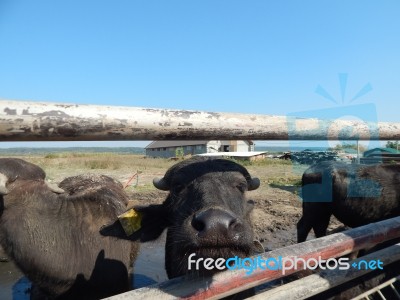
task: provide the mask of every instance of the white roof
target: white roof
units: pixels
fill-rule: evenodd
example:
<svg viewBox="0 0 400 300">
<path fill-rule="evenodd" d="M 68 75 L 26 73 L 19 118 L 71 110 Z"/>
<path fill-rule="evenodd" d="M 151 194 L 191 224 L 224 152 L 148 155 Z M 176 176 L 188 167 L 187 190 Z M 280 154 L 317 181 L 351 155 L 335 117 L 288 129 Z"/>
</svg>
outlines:
<svg viewBox="0 0 400 300">
<path fill-rule="evenodd" d="M 228 157 L 232 156 L 237 157 L 250 157 L 259 155 L 267 153 L 268 152 L 258 151 L 254 151 L 250 152 L 218 152 L 208 153 L 196 154 L 199 156 L 205 156 L 216 157 L 223 156 Z"/>
</svg>

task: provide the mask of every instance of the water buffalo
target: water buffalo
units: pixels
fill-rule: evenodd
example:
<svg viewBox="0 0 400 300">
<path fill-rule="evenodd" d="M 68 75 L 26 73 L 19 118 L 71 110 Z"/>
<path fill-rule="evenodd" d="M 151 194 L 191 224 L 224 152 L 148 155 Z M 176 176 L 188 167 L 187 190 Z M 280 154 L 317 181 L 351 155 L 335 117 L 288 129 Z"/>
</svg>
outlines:
<svg viewBox="0 0 400 300">
<path fill-rule="evenodd" d="M 101 226 L 110 222 L 127 209 L 128 198 L 120 184 L 109 177 L 100 175 L 81 175 L 68 178 L 62 181 L 58 187 L 49 187 L 44 180 L 46 174 L 40 167 L 22 160 L 5 158 L 0 160 L 0 244 L 9 256 L 33 283 L 31 297 L 41 299 L 47 298 L 96 299 L 127 291 L 131 288 L 129 275 L 132 263 L 138 251 L 138 244 L 110 237 L 103 236 L 98 232 Z"/>
<path fill-rule="evenodd" d="M 356 227 L 400 215 L 400 165 L 370 165 L 348 164 L 336 162 L 322 162 L 312 166 L 303 173 L 302 180 L 303 214 L 297 225 L 297 232 L 298 242 L 305 241 L 310 230 L 313 229 L 316 237 L 324 237 L 332 214 L 346 226 Z"/>
<path fill-rule="evenodd" d="M 252 178 L 244 167 L 230 160 L 195 157 L 178 163 L 169 169 L 163 178 L 153 180 L 154 185 L 159 189 L 170 192 L 162 204 L 135 208 L 138 212 L 142 214 L 141 229 L 127 237 L 118 221 L 102 229 L 102 233 L 130 239 L 140 239 L 144 241 L 155 240 L 166 228 L 167 234 L 165 249 L 165 267 L 169 278 L 172 278 L 194 272 L 194 264 L 189 272 L 188 259 L 189 255 L 195 254 L 194 258 L 214 258 L 244 257 L 252 255 L 256 251 L 250 214 L 254 203 L 246 197 L 247 192 L 259 188 L 260 181 L 256 178 Z M 199 272 L 203 274 L 209 274 L 218 270 L 207 271 L 201 263 Z"/>
</svg>

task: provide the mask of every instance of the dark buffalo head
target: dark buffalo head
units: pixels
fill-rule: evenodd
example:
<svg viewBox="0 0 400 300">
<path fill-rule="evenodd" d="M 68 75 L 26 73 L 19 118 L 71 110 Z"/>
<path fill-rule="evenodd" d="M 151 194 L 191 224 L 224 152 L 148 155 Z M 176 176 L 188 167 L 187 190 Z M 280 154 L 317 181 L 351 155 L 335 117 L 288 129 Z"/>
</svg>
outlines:
<svg viewBox="0 0 400 300">
<path fill-rule="evenodd" d="M 55 185 L 49 183 L 45 181 L 46 174 L 43 169 L 38 166 L 20 159 L 14 158 L 0 158 L 0 195 L 6 195 L 9 191 L 7 187 L 8 184 L 13 182 L 18 179 L 19 180 L 32 180 L 42 182 L 48 186 L 53 192 L 59 193 L 63 193 L 64 191 Z"/>
<path fill-rule="evenodd" d="M 125 207 L 127 206 L 129 200 L 127 195 L 125 192 L 121 183 L 106 175 L 94 174 L 82 174 L 75 176 L 69 177 L 60 182 L 59 187 L 63 189 L 72 199 L 80 198 L 96 200 L 102 203 L 106 203 L 108 206 L 112 206 L 116 203 Z"/>
<path fill-rule="evenodd" d="M 244 167 L 230 160 L 196 157 L 177 164 L 170 168 L 163 178 L 153 180 L 154 185 L 159 189 L 169 191 L 167 198 L 162 204 L 135 208 L 142 214 L 141 229 L 131 237 L 135 236 L 143 241 L 153 240 L 159 237 L 163 231 L 167 228 L 166 255 L 166 268 L 168 276 L 172 278 L 188 273 L 188 256 L 193 253 L 197 254 L 194 258 L 227 258 L 236 256 L 243 257 L 254 254 L 253 232 L 250 215 L 254 202 L 246 198 L 246 191 L 257 189 L 260 183 L 257 178 L 252 178 Z"/>
</svg>

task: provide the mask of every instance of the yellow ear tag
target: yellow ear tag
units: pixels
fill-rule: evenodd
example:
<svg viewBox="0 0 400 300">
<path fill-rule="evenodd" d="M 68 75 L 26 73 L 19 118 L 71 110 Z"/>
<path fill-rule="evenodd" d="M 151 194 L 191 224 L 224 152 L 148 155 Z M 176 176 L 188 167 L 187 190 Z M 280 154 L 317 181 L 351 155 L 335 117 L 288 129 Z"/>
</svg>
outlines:
<svg viewBox="0 0 400 300">
<path fill-rule="evenodd" d="M 129 236 L 140 229 L 141 227 L 141 223 L 142 217 L 141 213 L 138 212 L 132 208 L 124 213 L 118 216 L 118 218 L 127 236 Z"/>
</svg>

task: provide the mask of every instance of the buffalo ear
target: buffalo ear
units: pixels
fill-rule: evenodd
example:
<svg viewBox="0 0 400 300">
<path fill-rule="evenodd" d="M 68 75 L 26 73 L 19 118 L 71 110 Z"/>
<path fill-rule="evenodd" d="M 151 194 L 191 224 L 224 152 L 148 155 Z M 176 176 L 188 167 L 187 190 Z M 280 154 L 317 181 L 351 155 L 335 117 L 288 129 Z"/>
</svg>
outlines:
<svg viewBox="0 0 400 300">
<path fill-rule="evenodd" d="M 132 234 L 131 236 L 127 236 L 119 220 L 117 218 L 117 220 L 110 224 L 104 225 L 100 228 L 100 231 L 99 231 L 102 236 L 110 236 L 126 240 L 130 240 L 134 241 L 139 239 L 139 235 Z"/>
<path fill-rule="evenodd" d="M 166 217 L 167 214 L 165 210 L 163 204 L 160 205 L 139 206 L 133 208 L 136 216 L 140 215 L 140 219 L 141 218 L 139 227 L 136 231 L 129 235 L 125 231 L 119 219 L 118 219 L 111 224 L 105 225 L 100 228 L 100 234 L 104 236 L 109 236 L 116 237 L 120 239 L 145 242 L 157 239 L 167 227 L 168 227 L 169 223 Z M 131 211 L 133 209 L 129 209 L 127 212 Z"/>
</svg>

